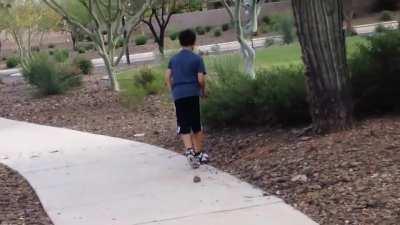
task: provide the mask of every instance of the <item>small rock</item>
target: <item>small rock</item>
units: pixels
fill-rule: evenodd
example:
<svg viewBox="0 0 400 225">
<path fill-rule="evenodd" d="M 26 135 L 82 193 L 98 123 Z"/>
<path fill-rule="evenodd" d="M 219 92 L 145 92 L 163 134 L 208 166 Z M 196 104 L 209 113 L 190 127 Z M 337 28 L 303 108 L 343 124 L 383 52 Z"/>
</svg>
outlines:
<svg viewBox="0 0 400 225">
<path fill-rule="evenodd" d="M 53 150 L 55 151 L 50 151 L 51 154 L 58 153 L 59 153 L 59 150 Z"/>
<path fill-rule="evenodd" d="M 201 182 L 201 178 L 198 176 L 194 176 L 193 181 L 195 183 L 200 183 Z"/>
<path fill-rule="evenodd" d="M 138 133 L 140 134 L 135 134 L 134 137 L 144 137 L 145 135 L 145 133 Z"/>
<path fill-rule="evenodd" d="M 291 180 L 293 182 L 298 182 L 296 181 L 304 182 L 304 183 L 308 181 L 308 179 L 306 175 L 296 175 L 298 176 L 294 176 Z"/>
</svg>

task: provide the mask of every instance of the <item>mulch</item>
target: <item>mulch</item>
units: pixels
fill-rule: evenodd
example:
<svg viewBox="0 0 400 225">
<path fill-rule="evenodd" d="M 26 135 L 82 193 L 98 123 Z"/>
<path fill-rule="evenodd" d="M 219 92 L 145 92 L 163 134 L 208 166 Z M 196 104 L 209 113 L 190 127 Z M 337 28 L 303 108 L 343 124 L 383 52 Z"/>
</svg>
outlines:
<svg viewBox="0 0 400 225">
<path fill-rule="evenodd" d="M 377 224 L 400 225 L 400 116 L 386 116 L 381 118 L 373 118 L 358 122 L 352 130 L 321 136 L 303 136 L 303 128 L 255 127 L 208 130 L 206 146 L 212 157 L 212 165 L 230 173 L 263 189 L 266 193 L 276 195 L 312 218 L 320 224 L 327 225 L 345 224 L 356 225 L 373 225 Z M 175 133 L 175 123 L 173 107 L 166 96 L 148 96 L 142 104 L 134 109 L 121 107 L 119 96 L 107 89 L 104 83 L 96 76 L 86 77 L 85 87 L 68 92 L 64 95 L 41 98 L 32 96 L 32 90 L 23 82 L 8 81 L 0 85 L 0 117 L 13 119 L 119 137 L 153 144 L 179 152 L 182 146 Z M 26 207 L 37 212 L 41 210 L 32 190 L 23 185 L 23 178 L 14 173 L 14 177 L 7 176 L 7 171 L 0 169 L 1 189 L 5 185 L 14 185 L 10 194 L 0 190 L 0 205 L 10 195 L 15 196 L 22 192 L 32 204 L 15 204 L 11 211 L 7 212 L 6 222 L 18 221 L 22 212 L 26 212 Z M 45 224 L 48 219 L 44 213 L 27 214 L 31 222 L 25 221 L 25 224 Z M 143 138 L 134 134 L 145 134 Z M 4 213 L 0 210 L 0 219 Z"/>
<path fill-rule="evenodd" d="M 15 171 L 1 164 L 0 165 L 0 224 L 9 225 L 27 225 L 31 224 L 40 225 L 53 225 L 52 221 L 48 217 L 43 209 L 39 200 L 35 193 L 27 181 Z"/>
</svg>

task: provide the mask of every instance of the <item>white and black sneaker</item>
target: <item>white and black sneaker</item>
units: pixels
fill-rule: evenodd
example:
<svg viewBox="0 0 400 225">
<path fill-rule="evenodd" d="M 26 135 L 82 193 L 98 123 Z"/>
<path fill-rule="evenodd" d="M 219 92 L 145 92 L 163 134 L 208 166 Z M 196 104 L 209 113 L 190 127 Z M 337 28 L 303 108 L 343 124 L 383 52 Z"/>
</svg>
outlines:
<svg viewBox="0 0 400 225">
<path fill-rule="evenodd" d="M 198 169 L 200 166 L 201 165 L 200 158 L 196 157 L 196 154 L 194 150 L 193 149 L 189 149 L 185 152 L 184 156 L 185 155 L 187 159 L 190 166 L 194 169 Z"/>
<path fill-rule="evenodd" d="M 199 154 L 198 152 L 195 156 L 199 161 L 202 164 L 207 164 L 209 161 L 209 155 L 207 153 L 201 152 Z"/>
</svg>

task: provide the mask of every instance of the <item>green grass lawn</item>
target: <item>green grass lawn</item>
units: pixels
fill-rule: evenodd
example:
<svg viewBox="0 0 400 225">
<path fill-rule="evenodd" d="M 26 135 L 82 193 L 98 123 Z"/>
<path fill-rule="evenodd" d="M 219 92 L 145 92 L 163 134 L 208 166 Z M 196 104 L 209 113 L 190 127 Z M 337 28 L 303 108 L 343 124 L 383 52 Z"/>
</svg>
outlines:
<svg viewBox="0 0 400 225">
<path fill-rule="evenodd" d="M 301 60 L 301 50 L 300 46 L 298 42 L 292 44 L 286 45 L 275 45 L 265 49 L 261 49 L 257 50 L 257 56 L 256 63 L 258 68 L 263 68 L 268 67 L 302 63 Z M 123 72 L 118 75 L 118 79 L 120 83 L 121 89 L 127 95 L 134 95 L 141 96 L 145 95 L 145 90 L 140 90 L 135 86 L 133 84 L 133 77 L 138 73 L 138 69 L 134 69 Z M 357 48 L 356 48 L 358 44 L 365 42 L 365 38 L 359 37 L 347 37 L 348 54 L 352 54 Z M 153 70 L 157 77 L 158 82 L 162 82 L 162 75 L 166 65 L 154 66 Z M 210 68 L 215 59 L 211 58 L 216 56 L 211 56 L 205 59 L 208 68 Z M 223 56 L 217 56 L 218 57 L 225 57 Z"/>
<path fill-rule="evenodd" d="M 301 63 L 301 50 L 300 46 L 298 42 L 295 43 L 281 46 L 282 45 L 275 45 L 269 48 L 257 51 L 256 63 L 258 67 L 264 67 L 284 65 Z M 351 37 L 347 38 L 348 53 L 351 54 L 355 51 L 358 44 L 365 42 L 365 38 L 354 36 L 356 37 Z"/>
</svg>

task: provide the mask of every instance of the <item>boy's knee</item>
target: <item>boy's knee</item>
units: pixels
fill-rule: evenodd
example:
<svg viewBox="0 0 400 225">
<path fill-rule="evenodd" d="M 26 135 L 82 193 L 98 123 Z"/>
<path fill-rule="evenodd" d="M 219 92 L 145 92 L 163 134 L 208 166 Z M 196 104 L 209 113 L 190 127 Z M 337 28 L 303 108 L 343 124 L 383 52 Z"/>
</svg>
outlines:
<svg viewBox="0 0 400 225">
<path fill-rule="evenodd" d="M 186 126 L 178 126 L 177 133 L 181 135 L 183 135 L 190 134 L 191 132 L 191 128 Z"/>
</svg>

